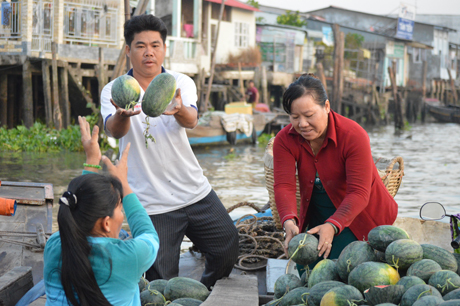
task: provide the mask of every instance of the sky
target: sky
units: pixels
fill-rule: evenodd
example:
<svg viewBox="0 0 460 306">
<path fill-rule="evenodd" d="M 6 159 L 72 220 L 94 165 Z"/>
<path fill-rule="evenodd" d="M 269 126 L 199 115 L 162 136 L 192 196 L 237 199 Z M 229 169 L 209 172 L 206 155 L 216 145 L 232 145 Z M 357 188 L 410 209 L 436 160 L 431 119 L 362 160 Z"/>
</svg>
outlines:
<svg viewBox="0 0 460 306">
<path fill-rule="evenodd" d="M 369 0 L 323 0 L 319 1 L 305 0 L 256 0 L 262 5 L 284 8 L 285 9 L 303 12 L 323 8 L 332 5 L 352 10 L 381 15 L 396 14 L 399 6 L 401 2 L 416 6 L 416 14 L 435 14 L 460 15 L 460 0 L 407 0 L 403 1 L 397 0 L 387 0 L 383 1 Z"/>
</svg>

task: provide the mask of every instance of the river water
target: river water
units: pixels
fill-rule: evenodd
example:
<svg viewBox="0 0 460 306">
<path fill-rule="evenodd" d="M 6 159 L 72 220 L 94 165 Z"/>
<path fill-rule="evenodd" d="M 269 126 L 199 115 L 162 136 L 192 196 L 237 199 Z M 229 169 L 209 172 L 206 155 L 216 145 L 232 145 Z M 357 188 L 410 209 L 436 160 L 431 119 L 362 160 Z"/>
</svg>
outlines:
<svg viewBox="0 0 460 306">
<path fill-rule="evenodd" d="M 418 217 L 418 211 L 423 202 L 436 201 L 444 204 L 448 213 L 460 213 L 460 129 L 460 125 L 450 124 L 427 123 L 414 125 L 400 135 L 394 135 L 394 126 L 388 126 L 368 129 L 373 155 L 388 158 L 402 156 L 404 160 L 404 177 L 400 188 L 395 198 L 399 205 L 399 216 Z M 258 145 L 238 144 L 234 146 L 211 146 L 194 148 L 195 153 L 204 171 L 214 189 L 226 207 L 245 201 L 261 206 L 268 202 L 268 193 L 265 186 L 263 159 L 265 147 Z M 82 166 L 85 158 L 83 153 L 18 153 L 0 152 L 0 180 L 52 183 L 54 187 L 55 203 L 64 190 L 71 179 L 81 174 Z M 231 216 L 236 217 L 255 211 L 249 208 L 236 210 Z M 54 206 L 54 216 L 56 216 L 58 205 Z M 52 227 L 57 231 L 57 224 Z"/>
</svg>

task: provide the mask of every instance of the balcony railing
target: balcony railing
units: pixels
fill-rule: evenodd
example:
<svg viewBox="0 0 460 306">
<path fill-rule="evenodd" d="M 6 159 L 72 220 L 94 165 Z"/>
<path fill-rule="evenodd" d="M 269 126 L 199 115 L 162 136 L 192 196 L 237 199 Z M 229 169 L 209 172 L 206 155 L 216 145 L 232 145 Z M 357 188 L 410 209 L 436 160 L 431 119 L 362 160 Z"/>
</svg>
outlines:
<svg viewBox="0 0 460 306">
<path fill-rule="evenodd" d="M 49 0 L 39 0 L 33 2 L 32 31 L 32 36 L 31 51 L 42 51 L 51 52 L 51 45 L 53 38 L 53 20 L 54 10 L 53 1 Z"/>
<path fill-rule="evenodd" d="M 7 39 L 21 38 L 21 2 L 0 2 L 0 14 L 1 12 L 0 21 L 0 38 L 9 38 Z"/>
<path fill-rule="evenodd" d="M 117 33 L 117 21 L 118 9 L 116 6 L 110 7 L 103 3 L 86 3 L 82 1 L 82 3 L 70 2 L 66 1 L 64 5 L 64 42 L 70 44 L 82 44 L 91 46 L 101 44 L 109 46 L 118 46 Z"/>
</svg>

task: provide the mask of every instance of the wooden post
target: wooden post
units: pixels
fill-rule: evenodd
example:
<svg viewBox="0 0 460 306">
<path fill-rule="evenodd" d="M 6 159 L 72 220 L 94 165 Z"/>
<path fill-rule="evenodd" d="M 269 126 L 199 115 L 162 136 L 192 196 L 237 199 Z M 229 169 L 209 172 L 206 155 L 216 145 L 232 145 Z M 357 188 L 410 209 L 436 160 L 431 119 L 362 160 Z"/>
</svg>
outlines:
<svg viewBox="0 0 460 306">
<path fill-rule="evenodd" d="M 241 64 L 242 63 L 238 62 L 239 78 L 240 91 L 243 98 L 243 101 L 246 101 L 245 93 L 244 89 L 244 85 L 242 77 Z"/>
<path fill-rule="evenodd" d="M 208 82 L 208 87 L 206 93 L 204 107 L 203 111 L 206 112 L 207 110 L 210 97 L 211 89 L 214 75 L 216 60 L 216 51 L 218 43 L 219 34 L 222 17 L 225 5 L 225 0 L 222 0 L 220 10 L 219 17 L 216 29 L 214 45 L 212 50 L 211 61 L 210 76 Z"/>
<path fill-rule="evenodd" d="M 99 98 L 100 96 L 103 88 L 106 84 L 105 67 L 104 59 L 104 55 L 102 47 L 99 47 L 99 55 L 98 74 L 97 72 L 98 78 L 98 82 Z"/>
<path fill-rule="evenodd" d="M 22 104 L 23 111 L 23 115 L 24 125 L 28 128 L 32 127 L 34 119 L 33 116 L 33 95 L 32 78 L 31 63 L 27 57 L 25 61 L 24 61 L 22 74 L 23 82 L 22 90 L 23 96 L 23 106 Z"/>
<path fill-rule="evenodd" d="M 267 73 L 266 68 L 265 66 L 261 66 L 261 82 L 262 94 L 263 98 L 262 102 L 265 103 L 270 106 L 270 99 L 267 88 Z"/>
<path fill-rule="evenodd" d="M 42 70 L 43 90 L 44 100 L 45 112 L 46 124 L 48 127 L 52 127 L 53 123 L 52 118 L 52 104 L 50 78 L 50 69 L 49 71 L 50 66 L 48 60 L 44 59 L 42 62 Z"/>
<path fill-rule="evenodd" d="M 53 105 L 53 113 L 54 125 L 57 130 L 61 130 L 62 124 L 62 116 L 59 103 L 58 79 L 58 71 L 56 55 L 56 43 L 52 41 L 52 83 Z"/>
<path fill-rule="evenodd" d="M 398 95 L 396 81 L 396 77 L 394 73 L 394 71 L 392 67 L 388 66 L 388 71 L 391 83 L 392 91 L 394 100 L 395 108 L 394 116 L 395 124 L 395 129 L 397 130 L 401 130 L 403 126 L 402 120 L 401 105 L 399 102 L 400 95 Z"/>
<path fill-rule="evenodd" d="M 426 96 L 426 87 L 427 69 L 427 64 L 426 60 L 423 61 L 422 76 L 422 99 L 424 100 Z"/>
<path fill-rule="evenodd" d="M 445 103 L 446 104 L 447 102 L 445 98 L 444 99 L 445 86 L 445 82 L 444 80 L 440 80 L 440 84 L 441 88 L 440 90 L 439 99 L 440 101 Z"/>
<path fill-rule="evenodd" d="M 436 86 L 436 82 L 433 78 L 431 81 L 431 89 L 430 96 L 431 98 L 435 98 Z"/>
<path fill-rule="evenodd" d="M 7 103 L 8 103 L 7 97 L 8 87 L 8 75 L 5 73 L 1 74 L 0 75 L 0 123 L 0 127 L 6 127 L 7 125 L 7 117 L 8 107 Z"/>
<path fill-rule="evenodd" d="M 274 35 L 273 40 L 273 72 L 276 72 L 276 39 Z"/>
<path fill-rule="evenodd" d="M 323 66 L 321 62 L 318 62 L 316 65 L 317 71 L 319 78 L 321 81 L 326 92 L 327 94 L 327 84 L 324 72 Z"/>
<path fill-rule="evenodd" d="M 16 76 L 12 74 L 8 80 L 7 87 L 7 104 L 8 102 L 7 111 L 7 125 L 9 129 L 13 128 L 15 124 L 14 120 L 14 116 L 17 103 L 17 99 L 16 95 L 17 89 L 16 87 L 17 83 Z"/>
<path fill-rule="evenodd" d="M 447 69 L 450 81 L 450 85 L 452 92 L 453 100 L 453 104 L 457 104 L 458 100 L 458 97 L 455 85 L 454 79 L 452 78 L 452 74 L 450 69 Z"/>
<path fill-rule="evenodd" d="M 131 10 L 130 1 L 128 0 L 124 0 L 125 19 L 125 22 L 129 20 L 130 20 L 131 16 Z M 126 71 L 129 71 L 131 67 L 130 60 L 127 56 L 125 57 L 126 63 Z"/>
<path fill-rule="evenodd" d="M 116 78 L 122 74 L 125 67 L 125 62 L 126 64 L 127 57 L 125 53 L 126 45 L 126 43 L 124 43 L 121 49 L 115 66 L 113 72 L 112 76 L 112 80 Z M 138 5 L 135 10 L 135 11 L 132 16 L 135 16 L 143 14 L 146 10 L 149 0 L 139 0 Z M 126 15 L 126 10 L 125 13 Z"/>
<path fill-rule="evenodd" d="M 60 104 L 63 114 L 63 128 L 67 128 L 70 124 L 70 104 L 69 100 L 68 81 L 68 64 L 69 63 L 65 62 L 64 67 L 59 69 L 60 89 Z"/>
<path fill-rule="evenodd" d="M 344 85 L 343 67 L 344 65 L 344 44 L 345 36 L 343 32 L 340 32 L 339 51 L 339 68 L 338 72 L 339 76 L 338 75 L 339 81 L 339 86 L 337 98 L 336 104 L 337 102 L 337 113 L 341 114 L 342 112 L 342 100 Z"/>
</svg>

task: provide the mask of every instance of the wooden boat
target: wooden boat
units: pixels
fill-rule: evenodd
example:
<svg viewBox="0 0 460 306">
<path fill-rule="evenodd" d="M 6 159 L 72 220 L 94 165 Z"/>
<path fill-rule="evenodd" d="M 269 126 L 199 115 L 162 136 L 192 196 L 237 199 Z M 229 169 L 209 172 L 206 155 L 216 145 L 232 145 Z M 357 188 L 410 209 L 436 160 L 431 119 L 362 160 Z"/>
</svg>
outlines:
<svg viewBox="0 0 460 306">
<path fill-rule="evenodd" d="M 198 125 L 193 129 L 188 129 L 186 130 L 190 145 L 196 145 L 219 144 L 228 143 L 234 145 L 238 141 L 245 139 L 249 139 L 253 144 L 257 142 L 257 139 L 263 131 L 265 127 L 266 123 L 265 116 L 262 114 L 253 114 L 253 132 L 249 137 L 243 133 L 239 132 L 233 132 L 227 133 L 223 128 L 219 121 L 218 124 L 204 125 Z"/>
<path fill-rule="evenodd" d="M 52 231 L 53 186 L 49 184 L 21 182 L 12 182 L 2 181 L 0 187 L 0 198 L 16 199 L 17 203 L 17 208 L 14 216 L 0 216 L 0 305 L 13 305 L 31 288 L 43 278 L 43 252 L 46 241 Z"/>
<path fill-rule="evenodd" d="M 425 101 L 425 105 L 427 113 L 428 113 L 439 122 L 448 123 L 460 123 L 460 106 L 452 105 L 443 105 L 439 100 L 427 98 Z"/>
</svg>

